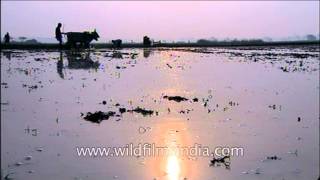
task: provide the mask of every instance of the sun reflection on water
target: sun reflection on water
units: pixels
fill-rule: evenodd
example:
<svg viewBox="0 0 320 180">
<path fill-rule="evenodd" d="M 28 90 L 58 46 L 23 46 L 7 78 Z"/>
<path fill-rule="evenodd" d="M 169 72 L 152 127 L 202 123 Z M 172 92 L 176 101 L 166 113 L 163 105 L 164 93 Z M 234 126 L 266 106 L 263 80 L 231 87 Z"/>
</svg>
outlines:
<svg viewBox="0 0 320 180">
<path fill-rule="evenodd" d="M 178 157 L 175 155 L 170 155 L 167 160 L 166 168 L 169 180 L 177 180 L 179 179 L 180 171 L 180 166 Z"/>
</svg>

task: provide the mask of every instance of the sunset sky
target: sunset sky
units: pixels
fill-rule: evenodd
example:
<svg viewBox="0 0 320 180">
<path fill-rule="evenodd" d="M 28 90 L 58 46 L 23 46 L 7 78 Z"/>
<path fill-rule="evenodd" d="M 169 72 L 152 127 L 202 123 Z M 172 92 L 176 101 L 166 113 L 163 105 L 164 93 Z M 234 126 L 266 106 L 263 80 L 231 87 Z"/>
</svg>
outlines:
<svg viewBox="0 0 320 180">
<path fill-rule="evenodd" d="M 116 39 L 141 40 L 143 35 L 147 35 L 155 39 L 175 40 L 182 39 L 194 39 L 215 37 L 223 39 L 228 37 L 237 38 L 261 38 L 265 37 L 278 38 L 300 35 L 301 36 L 308 34 L 319 34 L 319 1 L 310 1 L 306 2 L 300 1 L 242 1 L 238 2 L 226 1 L 184 1 L 151 1 L 153 2 L 143 1 L 138 2 L 132 1 L 97 1 L 95 2 L 83 1 L 1 1 L 1 35 L 3 36 L 5 32 L 9 32 L 13 36 L 42 37 L 54 37 L 54 30 L 58 22 L 64 23 L 63 31 L 79 31 L 92 30 L 96 28 L 98 32 L 103 39 Z"/>
</svg>

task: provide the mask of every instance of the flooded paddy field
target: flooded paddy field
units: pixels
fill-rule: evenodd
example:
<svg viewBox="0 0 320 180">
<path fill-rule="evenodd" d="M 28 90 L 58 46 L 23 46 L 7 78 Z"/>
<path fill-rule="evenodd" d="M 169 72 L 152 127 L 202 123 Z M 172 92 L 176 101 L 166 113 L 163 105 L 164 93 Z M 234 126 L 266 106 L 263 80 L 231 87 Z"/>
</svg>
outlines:
<svg viewBox="0 0 320 180">
<path fill-rule="evenodd" d="M 26 180 L 49 179 L 93 180 L 104 179 L 152 179 L 162 180 L 199 179 L 203 180 L 222 179 L 226 180 L 239 179 L 310 180 L 319 178 L 319 46 L 228 48 L 169 48 L 112 50 L 108 49 L 99 49 L 88 52 L 17 50 L 1 50 L 1 174 L 3 179 L 22 179 Z M 105 155 L 96 154 L 92 156 L 79 154 L 79 148 L 104 147 L 121 147 L 140 146 L 151 145 L 147 149 L 154 147 L 165 147 L 172 153 L 145 155 L 135 148 L 133 153 Z M 187 147 L 187 154 L 171 152 L 179 147 Z M 229 151 L 229 155 L 217 156 L 216 152 L 221 152 L 222 148 Z M 235 148 L 242 150 L 239 154 L 231 154 Z M 204 151 L 205 147 L 209 148 L 209 152 Z"/>
</svg>

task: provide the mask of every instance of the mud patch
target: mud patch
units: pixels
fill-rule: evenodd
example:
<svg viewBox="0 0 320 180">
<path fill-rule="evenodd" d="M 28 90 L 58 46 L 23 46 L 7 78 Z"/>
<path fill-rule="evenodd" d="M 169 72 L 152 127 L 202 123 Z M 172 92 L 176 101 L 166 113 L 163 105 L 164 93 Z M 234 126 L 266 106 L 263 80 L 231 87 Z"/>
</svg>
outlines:
<svg viewBox="0 0 320 180">
<path fill-rule="evenodd" d="M 154 111 L 152 110 L 148 110 L 143 108 L 137 107 L 137 108 L 130 110 L 127 111 L 129 112 L 133 112 L 142 114 L 144 116 L 150 115 L 149 116 L 154 114 Z M 158 114 L 158 112 L 155 113 Z"/>
<path fill-rule="evenodd" d="M 94 123 L 98 123 L 98 124 L 102 122 L 100 121 L 107 120 L 111 117 L 115 116 L 116 113 L 112 111 L 107 112 L 97 111 L 94 113 L 88 112 L 84 118 L 86 120 Z"/>
<path fill-rule="evenodd" d="M 188 99 L 184 97 L 178 96 L 168 96 L 167 95 L 163 96 L 164 99 L 168 99 L 170 101 L 180 102 L 183 101 L 188 101 Z"/>
</svg>

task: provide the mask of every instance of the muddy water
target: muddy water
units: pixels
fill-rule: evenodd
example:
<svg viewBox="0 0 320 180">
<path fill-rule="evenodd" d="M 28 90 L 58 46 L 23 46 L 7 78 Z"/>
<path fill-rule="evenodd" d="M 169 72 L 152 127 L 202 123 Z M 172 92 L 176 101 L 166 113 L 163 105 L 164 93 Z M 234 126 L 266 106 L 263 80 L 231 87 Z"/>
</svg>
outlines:
<svg viewBox="0 0 320 180">
<path fill-rule="evenodd" d="M 189 179 L 309 179 L 318 179 L 319 172 L 319 47 L 298 47 L 235 49 L 158 49 L 151 50 L 135 49 L 126 49 L 117 51 L 103 50 L 82 53 L 8 50 L 1 53 L 1 175 L 16 179 L 164 179 L 168 180 Z M 196 144 L 210 148 L 210 155 L 165 153 L 156 156 L 142 155 L 131 155 L 119 157 L 104 156 L 78 157 L 76 147 L 123 147 L 130 143 L 134 146 L 146 143 L 170 149 L 181 147 L 192 147 Z M 216 147 L 243 147 L 243 155 L 231 155 L 228 165 L 221 163 L 211 164 L 212 153 Z M 97 111 L 107 112 L 114 111 L 115 115 L 99 123 L 85 120 L 84 116 Z M 152 115 L 145 115 L 134 112 L 119 113 L 119 107 L 130 111 L 138 107 L 153 111 Z M 181 96 L 189 100 L 179 102 L 164 98 L 164 96 Z"/>
</svg>

